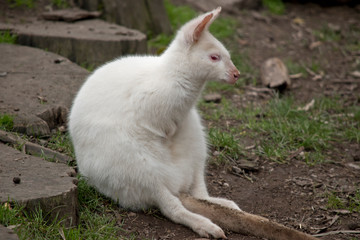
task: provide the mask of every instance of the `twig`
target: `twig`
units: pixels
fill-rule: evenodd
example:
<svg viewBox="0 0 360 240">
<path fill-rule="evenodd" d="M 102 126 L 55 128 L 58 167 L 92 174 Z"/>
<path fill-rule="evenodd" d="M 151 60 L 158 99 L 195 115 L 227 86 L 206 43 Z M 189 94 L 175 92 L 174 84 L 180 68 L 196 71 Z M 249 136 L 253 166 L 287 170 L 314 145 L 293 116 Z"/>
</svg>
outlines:
<svg viewBox="0 0 360 240">
<path fill-rule="evenodd" d="M 304 147 L 302 145 L 299 149 L 292 153 L 291 154 L 288 158 L 290 160 L 294 158 L 298 155 L 303 151 L 304 151 Z"/>
<path fill-rule="evenodd" d="M 350 230 L 340 230 L 336 231 L 332 231 L 324 233 L 312 235 L 312 236 L 316 237 L 320 237 L 325 236 L 339 234 L 341 233 L 346 234 L 360 234 L 360 231 Z"/>
<path fill-rule="evenodd" d="M 267 88 L 259 88 L 250 86 L 246 86 L 245 88 L 251 91 L 259 92 L 263 92 L 273 94 L 274 92 L 274 90 Z"/>
</svg>

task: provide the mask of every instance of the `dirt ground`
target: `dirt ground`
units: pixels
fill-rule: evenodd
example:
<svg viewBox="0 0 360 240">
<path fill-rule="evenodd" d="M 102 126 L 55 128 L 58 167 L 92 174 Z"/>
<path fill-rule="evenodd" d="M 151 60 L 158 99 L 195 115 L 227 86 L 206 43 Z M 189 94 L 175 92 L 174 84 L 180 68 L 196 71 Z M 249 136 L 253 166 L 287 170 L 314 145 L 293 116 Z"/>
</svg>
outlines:
<svg viewBox="0 0 360 240">
<path fill-rule="evenodd" d="M 360 7 L 337 6 L 325 7 L 313 4 L 303 4 L 287 3 L 285 16 L 276 16 L 264 14 L 257 14 L 251 11 L 245 11 L 236 18 L 242 23 L 238 31 L 240 40 L 237 44 L 240 51 L 247 53 L 254 68 L 259 69 L 262 63 L 269 57 L 278 57 L 282 59 L 289 59 L 294 62 L 301 62 L 308 66 L 315 62 L 325 74 L 308 72 L 307 76 L 293 79 L 292 87 L 285 93 L 295 96 L 296 100 L 305 103 L 318 96 L 340 96 L 345 99 L 346 104 L 353 105 L 360 105 L 360 78 L 352 75 L 355 70 L 360 71 Z M 248 173 L 251 179 L 235 175 L 228 169 L 232 166 L 209 165 L 206 174 L 209 191 L 213 196 L 219 196 L 234 200 L 245 211 L 263 216 L 275 221 L 302 231 L 312 234 L 341 230 L 355 230 L 360 231 L 360 213 L 354 213 L 327 209 L 327 193 L 336 192 L 346 195 L 355 194 L 360 188 L 360 170 L 349 166 L 349 163 L 360 160 L 360 148 L 359 144 L 347 142 L 337 144 L 329 163 L 312 166 L 307 165 L 301 160 L 294 158 L 287 164 L 279 164 L 260 158 L 260 170 Z M 188 228 L 171 222 L 162 216 L 158 210 L 152 210 L 134 213 L 119 209 L 119 214 L 114 215 L 123 227 L 125 236 L 137 235 L 137 239 L 195 239 L 199 237 Z M 321 30 L 324 26 L 339 32 L 340 39 L 336 41 L 328 41 L 318 42 L 313 33 L 314 30 Z M 360 234 L 333 234 L 320 238 L 333 240 L 338 239 L 360 239 Z M 258 238 L 227 232 L 228 239 L 258 239 Z M 244 95 L 245 100 L 250 102 L 263 101 L 262 96 Z M 7 14 L 16 18 L 16 11 Z M 244 101 L 233 97 L 232 101 Z M 239 106 L 243 104 L 238 102 Z"/>
</svg>

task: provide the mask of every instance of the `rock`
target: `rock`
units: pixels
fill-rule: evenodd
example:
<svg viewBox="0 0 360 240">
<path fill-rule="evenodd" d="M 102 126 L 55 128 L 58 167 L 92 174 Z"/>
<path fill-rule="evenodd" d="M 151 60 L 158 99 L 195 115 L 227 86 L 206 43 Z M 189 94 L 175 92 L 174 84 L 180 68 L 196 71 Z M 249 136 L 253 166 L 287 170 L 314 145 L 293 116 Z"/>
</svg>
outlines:
<svg viewBox="0 0 360 240">
<path fill-rule="evenodd" d="M 49 162 L 37 157 L 27 155 L 1 143 L 0 145 L 0 174 L 0 203 L 4 203 L 9 201 L 14 201 L 24 206 L 26 211 L 33 211 L 39 207 L 42 209 L 44 215 L 51 219 L 64 219 L 63 224 L 66 226 L 73 226 L 78 223 L 77 210 L 78 203 L 77 196 L 77 187 L 73 183 L 74 178 L 70 176 L 66 173 L 72 169 L 63 164 Z M 21 178 L 21 182 L 16 185 L 13 181 L 15 177 Z"/>
<path fill-rule="evenodd" d="M 210 93 L 212 94 L 208 94 L 203 97 L 204 101 L 209 103 L 210 102 L 216 103 L 220 103 L 222 98 L 222 96 L 220 94 L 216 93 Z"/>
<path fill-rule="evenodd" d="M 31 46 L 47 50 L 61 55 L 81 65 L 98 66 L 103 64 L 125 54 L 137 54 L 146 53 L 147 49 L 146 36 L 142 33 L 136 30 L 129 29 L 115 24 L 111 24 L 99 19 L 87 20 L 70 23 L 34 20 L 26 23 L 0 23 L 0 30 L 10 30 L 17 35 L 17 43 L 23 45 Z M 53 62 L 60 57 L 52 59 Z"/>
<path fill-rule="evenodd" d="M 0 224 L 0 239 L 7 240 L 19 240 L 19 239 L 15 232 L 12 230 Z"/>
<path fill-rule="evenodd" d="M 270 88 L 275 88 L 281 90 L 285 89 L 291 85 L 291 81 L 288 74 L 288 71 L 284 63 L 278 58 L 270 58 L 263 63 L 261 67 L 261 78 L 263 85 L 264 85 Z"/>
<path fill-rule="evenodd" d="M 171 1 L 173 2 L 177 5 L 185 5 L 183 4 L 189 5 L 198 10 L 205 12 L 209 11 L 218 7 L 219 6 L 221 6 L 224 12 L 233 13 L 240 13 L 241 10 L 248 9 L 258 9 L 260 8 L 262 4 L 261 0 L 195 0 L 175 0 Z"/>
<path fill-rule="evenodd" d="M 329 29 L 335 32 L 340 32 L 341 31 L 341 27 L 338 25 L 330 23 L 327 24 Z"/>
<path fill-rule="evenodd" d="M 358 151 L 353 154 L 352 155 L 354 161 L 359 162 L 360 162 L 360 151 Z"/>
<path fill-rule="evenodd" d="M 59 55 L 44 51 L 39 49 L 16 45 L 0 44 L 0 53 L 1 51 L 0 65 L 7 73 L 6 77 L 1 78 L 0 85 L 0 98 L 1 104 L 0 113 L 14 115 L 14 130 L 21 133 L 34 136 L 49 136 L 52 129 L 65 124 L 69 107 L 70 108 L 75 95 L 89 73 L 89 72 L 66 59 L 58 64 L 54 63 L 54 59 L 60 59 Z M 37 99 L 39 95 L 46 98 L 48 102 L 42 102 Z"/>
<path fill-rule="evenodd" d="M 14 176 L 13 181 L 15 184 L 20 184 L 21 180 L 19 177 L 15 177 Z"/>
<path fill-rule="evenodd" d="M 100 17 L 101 13 L 102 12 L 97 11 L 93 11 L 91 12 L 84 10 L 76 8 L 72 8 L 74 9 L 64 9 L 47 12 L 42 13 L 41 16 L 46 20 L 57 21 L 61 21 L 72 22 L 85 19 L 94 18 Z"/>
</svg>

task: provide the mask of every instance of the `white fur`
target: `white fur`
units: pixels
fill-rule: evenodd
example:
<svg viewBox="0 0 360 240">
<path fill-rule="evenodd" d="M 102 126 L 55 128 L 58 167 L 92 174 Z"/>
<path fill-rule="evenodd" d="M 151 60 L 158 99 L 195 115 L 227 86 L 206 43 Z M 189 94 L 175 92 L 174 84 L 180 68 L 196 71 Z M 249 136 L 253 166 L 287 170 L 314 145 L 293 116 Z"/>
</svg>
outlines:
<svg viewBox="0 0 360 240">
<path fill-rule="evenodd" d="M 160 56 L 141 56 L 125 57 L 106 64 L 95 71 L 86 81 L 75 98 L 69 119 L 69 130 L 74 145 L 79 171 L 86 179 L 102 193 L 118 202 L 124 208 L 141 209 L 153 206 L 159 207 L 163 214 L 172 220 L 190 227 L 202 236 L 225 237 L 223 231 L 208 219 L 185 209 L 178 198 L 180 193 L 187 193 L 197 198 L 207 200 L 238 209 L 236 204 L 228 200 L 209 197 L 204 180 L 204 172 L 207 155 L 206 137 L 195 104 L 207 79 L 233 83 L 237 78 L 232 75 L 237 70 L 230 60 L 230 56 L 225 47 L 206 30 L 219 13 L 221 9 L 216 9 L 191 21 L 183 27 L 167 50 Z M 194 30 L 210 13 L 212 17 L 195 42 Z M 221 55 L 221 60 L 215 62 L 210 59 L 211 54 Z"/>
</svg>

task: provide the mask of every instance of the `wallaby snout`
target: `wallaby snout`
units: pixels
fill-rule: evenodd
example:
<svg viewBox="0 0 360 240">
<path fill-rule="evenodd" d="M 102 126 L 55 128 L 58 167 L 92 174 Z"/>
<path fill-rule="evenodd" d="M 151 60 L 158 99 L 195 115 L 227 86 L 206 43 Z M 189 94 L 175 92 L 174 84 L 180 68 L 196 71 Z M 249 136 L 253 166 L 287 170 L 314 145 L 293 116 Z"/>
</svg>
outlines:
<svg viewBox="0 0 360 240">
<path fill-rule="evenodd" d="M 228 83 L 231 84 L 235 84 L 235 82 L 239 79 L 240 75 L 240 71 L 234 66 L 234 68 L 230 70 L 229 74 L 229 78 Z"/>
</svg>

